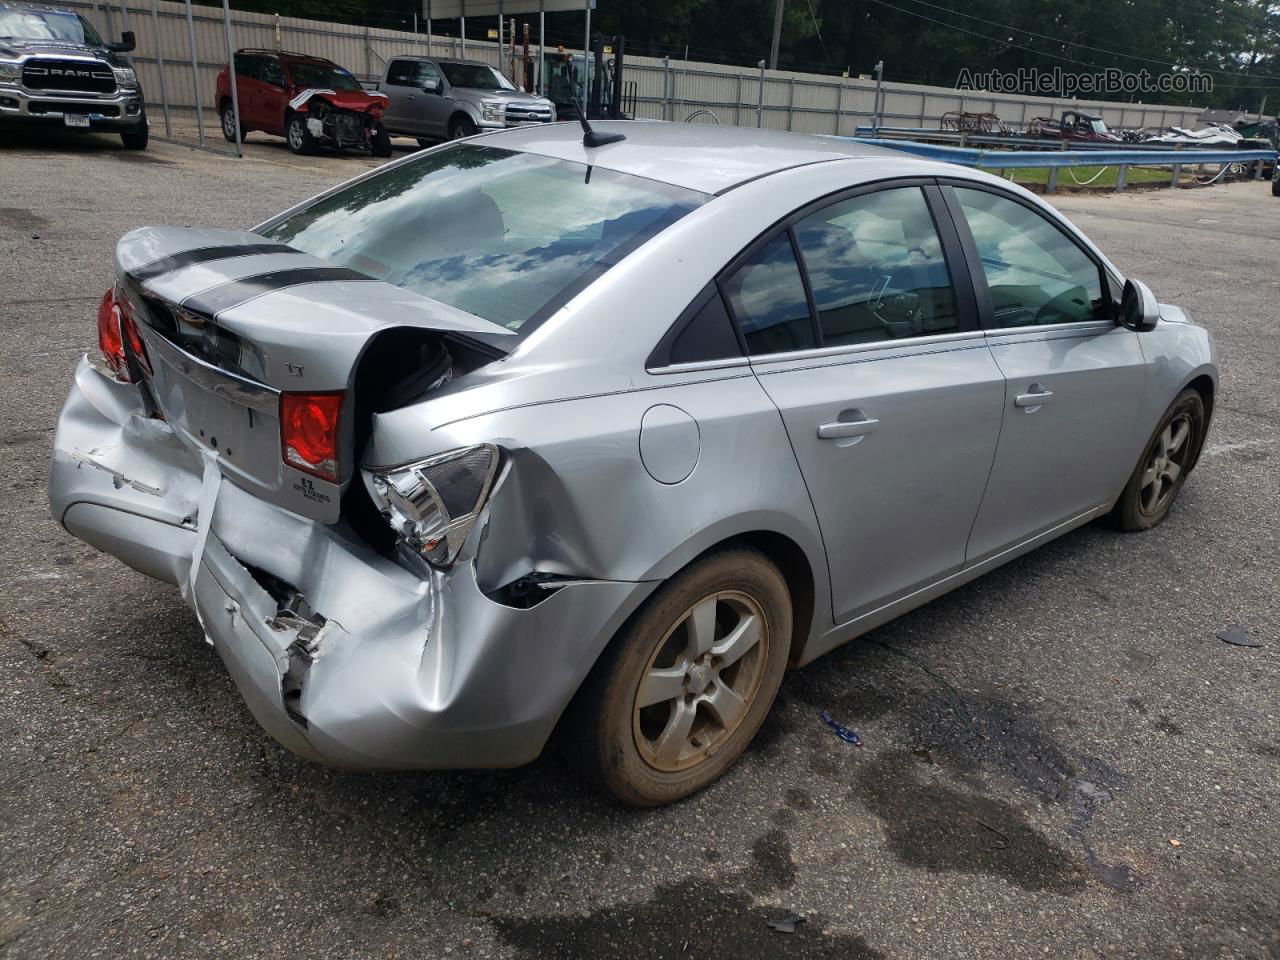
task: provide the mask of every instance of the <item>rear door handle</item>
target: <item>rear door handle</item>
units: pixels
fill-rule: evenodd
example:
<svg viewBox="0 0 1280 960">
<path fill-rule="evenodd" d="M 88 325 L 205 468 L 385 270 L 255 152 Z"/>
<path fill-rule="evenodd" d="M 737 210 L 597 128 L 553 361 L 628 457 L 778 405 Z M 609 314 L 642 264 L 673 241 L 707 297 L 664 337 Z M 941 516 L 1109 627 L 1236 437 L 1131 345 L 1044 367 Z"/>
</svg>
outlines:
<svg viewBox="0 0 1280 960">
<path fill-rule="evenodd" d="M 872 432 L 879 426 L 880 420 L 871 418 L 852 421 L 836 421 L 819 425 L 817 432 L 818 437 L 822 439 L 838 439 L 860 437 Z"/>
<path fill-rule="evenodd" d="M 1053 393 L 1043 388 L 1038 384 L 1032 384 L 1027 393 L 1015 395 L 1015 406 L 1019 408 L 1037 408 L 1053 397 Z"/>
</svg>

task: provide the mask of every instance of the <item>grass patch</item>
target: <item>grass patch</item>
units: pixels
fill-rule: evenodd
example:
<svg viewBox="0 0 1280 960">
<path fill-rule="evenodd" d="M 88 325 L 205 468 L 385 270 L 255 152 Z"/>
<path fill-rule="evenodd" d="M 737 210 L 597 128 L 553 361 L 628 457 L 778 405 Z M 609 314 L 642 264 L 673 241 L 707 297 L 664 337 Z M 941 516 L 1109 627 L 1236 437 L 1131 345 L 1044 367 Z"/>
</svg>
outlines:
<svg viewBox="0 0 1280 960">
<path fill-rule="evenodd" d="M 1115 189 L 1119 166 L 1112 165 L 1107 167 L 1091 166 L 1059 168 L 1057 183 L 1058 189 Z M 1008 180 L 1011 174 L 1014 181 L 1021 185 L 1028 186 L 1036 185 L 1043 186 L 1048 182 L 1049 168 L 1020 167 L 1002 170 L 982 168 L 987 172 Z M 1171 168 L 1129 166 L 1126 184 L 1141 184 L 1152 183 L 1169 184 L 1172 173 Z"/>
</svg>

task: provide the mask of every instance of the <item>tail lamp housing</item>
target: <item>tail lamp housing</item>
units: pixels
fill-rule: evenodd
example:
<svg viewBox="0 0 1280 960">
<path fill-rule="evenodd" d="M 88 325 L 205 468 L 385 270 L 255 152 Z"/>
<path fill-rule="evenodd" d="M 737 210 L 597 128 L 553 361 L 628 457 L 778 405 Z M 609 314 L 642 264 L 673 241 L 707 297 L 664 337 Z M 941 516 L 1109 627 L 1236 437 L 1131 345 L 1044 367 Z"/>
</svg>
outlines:
<svg viewBox="0 0 1280 960">
<path fill-rule="evenodd" d="M 493 444 L 486 443 L 458 449 L 426 459 L 394 467 L 364 470 L 366 486 L 375 504 L 404 543 L 436 567 L 446 568 L 453 563 L 489 498 L 501 461 L 500 449 Z"/>
<path fill-rule="evenodd" d="M 341 413 L 344 394 L 340 392 L 311 393 L 285 392 L 280 395 L 280 425 L 282 458 L 284 463 L 294 468 L 335 484 L 340 483 L 340 465 L 339 452 Z"/>
<path fill-rule="evenodd" d="M 100 302 L 97 315 L 98 345 L 106 365 L 119 380 L 128 383 L 135 382 L 134 371 L 130 369 L 129 354 L 147 373 L 151 370 L 149 358 L 133 317 L 132 307 L 117 285 L 108 289 Z M 126 354 L 126 341 L 129 349 Z"/>
</svg>

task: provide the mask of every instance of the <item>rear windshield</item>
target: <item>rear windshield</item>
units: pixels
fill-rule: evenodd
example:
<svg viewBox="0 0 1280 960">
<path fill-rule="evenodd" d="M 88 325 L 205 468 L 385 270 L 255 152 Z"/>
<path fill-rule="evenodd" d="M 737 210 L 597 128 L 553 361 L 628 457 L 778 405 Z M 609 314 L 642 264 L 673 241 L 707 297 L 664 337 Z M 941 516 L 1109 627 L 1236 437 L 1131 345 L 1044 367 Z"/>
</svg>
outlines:
<svg viewBox="0 0 1280 960">
<path fill-rule="evenodd" d="M 707 200 L 707 195 L 658 182 L 577 163 L 473 144 L 461 144 L 429 152 L 325 198 L 260 232 L 272 239 L 414 291 L 513 330 L 535 325 L 636 247 Z"/>
</svg>

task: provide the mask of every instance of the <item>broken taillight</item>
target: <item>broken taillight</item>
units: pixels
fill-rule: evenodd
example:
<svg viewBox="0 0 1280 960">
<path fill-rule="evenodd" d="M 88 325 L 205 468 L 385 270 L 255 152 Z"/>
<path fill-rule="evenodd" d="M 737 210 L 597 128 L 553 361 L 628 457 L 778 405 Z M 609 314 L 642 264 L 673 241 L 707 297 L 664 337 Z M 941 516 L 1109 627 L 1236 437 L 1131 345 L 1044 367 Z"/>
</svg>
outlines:
<svg viewBox="0 0 1280 960">
<path fill-rule="evenodd" d="M 499 447 L 485 443 L 451 451 L 423 460 L 395 467 L 363 471 L 366 485 L 376 505 L 395 531 L 406 544 L 437 567 L 447 567 L 453 562 L 483 509 L 492 490 L 501 461 Z"/>
<path fill-rule="evenodd" d="M 340 413 L 343 396 L 342 392 L 314 393 L 281 393 L 280 404 L 280 423 L 282 456 L 285 464 L 335 484 L 340 482 L 339 448 Z"/>
<path fill-rule="evenodd" d="M 137 363 L 150 372 L 150 362 L 145 346 L 137 329 L 129 302 L 121 293 L 117 285 L 106 290 L 99 306 L 97 320 L 99 348 L 107 366 L 117 378 L 126 383 L 134 382 L 126 353 L 125 344 L 127 339 L 129 350 Z"/>
</svg>

